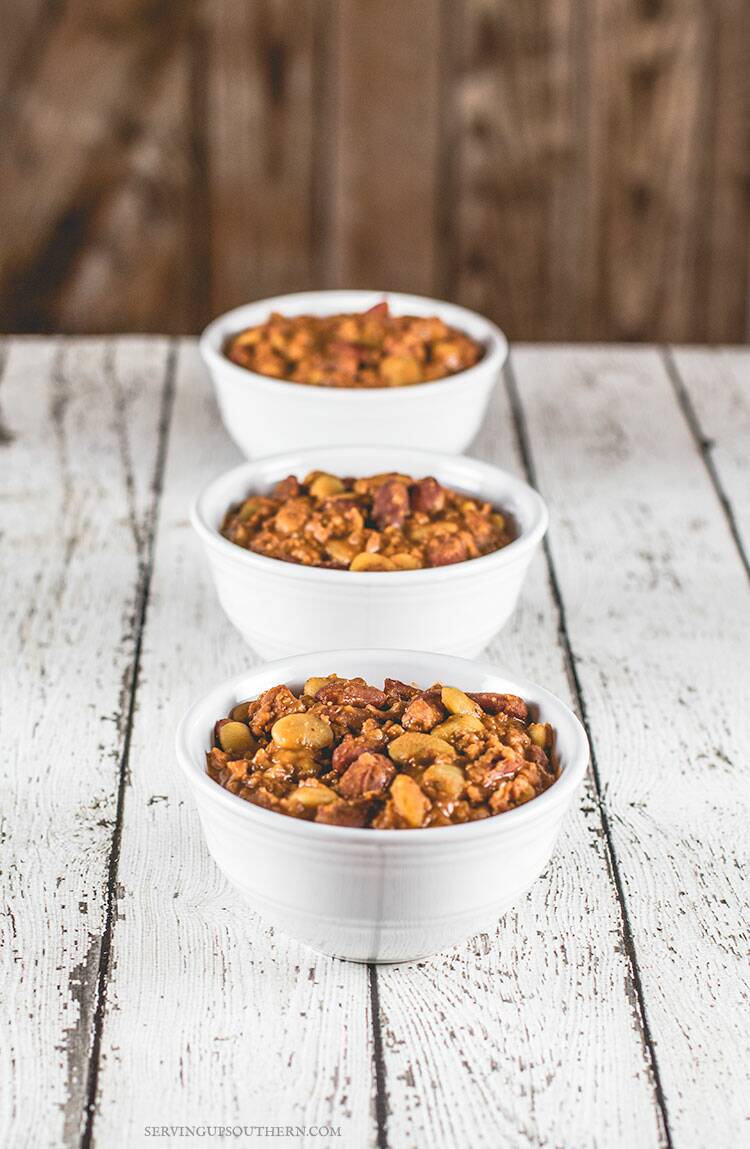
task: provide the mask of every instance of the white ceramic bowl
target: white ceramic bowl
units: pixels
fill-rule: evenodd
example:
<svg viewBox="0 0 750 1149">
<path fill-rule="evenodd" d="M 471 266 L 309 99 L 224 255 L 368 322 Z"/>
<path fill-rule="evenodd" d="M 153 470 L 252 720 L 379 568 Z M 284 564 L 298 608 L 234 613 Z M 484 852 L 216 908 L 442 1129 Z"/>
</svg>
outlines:
<svg viewBox="0 0 750 1149">
<path fill-rule="evenodd" d="M 203 331 L 199 347 L 214 384 L 221 415 L 227 431 L 248 458 L 260 458 L 296 448 L 375 443 L 407 446 L 420 442 L 437 451 L 460 452 L 470 443 L 480 425 L 493 387 L 508 354 L 506 337 L 495 325 L 478 314 L 452 304 L 418 296 L 368 291 L 320 291 L 279 296 L 239 307 L 217 318 Z M 404 387 L 367 389 L 334 389 L 271 379 L 230 362 L 223 351 L 227 338 L 245 328 L 265 321 L 273 310 L 285 315 L 311 314 L 322 315 L 365 310 L 385 298 L 394 314 L 435 315 L 484 344 L 484 358 L 471 369 L 441 380 Z"/>
<path fill-rule="evenodd" d="M 543 689 L 494 667 L 427 653 L 351 650 L 320 653 L 272 663 L 234 678 L 215 688 L 188 711 L 177 732 L 177 755 L 195 797 L 208 847 L 220 869 L 254 909 L 277 928 L 323 953 L 356 961 L 389 962 L 413 960 L 446 948 L 479 931 L 494 928 L 499 917 L 525 893 L 549 862 L 562 820 L 585 773 L 590 751 L 581 723 L 563 703 Z M 553 723 L 562 774 L 549 790 L 521 807 L 472 824 L 412 831 L 352 829 L 305 822 L 257 807 L 223 789 L 206 774 L 205 761 L 214 722 L 238 703 L 282 682 L 299 688 L 309 675 L 335 672 L 342 676 L 360 675 L 376 686 L 388 675 L 426 687 L 439 680 L 468 690 L 513 692 L 528 700 L 536 719 Z"/>
<path fill-rule="evenodd" d="M 203 543 L 223 610 L 248 643 L 265 658 L 335 647 L 372 647 L 418 649 L 470 656 L 479 653 L 512 614 L 530 561 L 546 530 L 548 518 L 544 500 L 522 480 L 495 467 L 469 458 L 403 449 L 350 447 L 294 453 L 240 466 L 218 477 L 202 491 L 192 508 L 192 522 Z M 304 475 L 315 468 L 353 477 L 396 470 L 420 477 L 433 475 L 442 483 L 487 500 L 513 513 L 520 536 L 506 547 L 487 556 L 440 568 L 386 572 L 355 572 L 315 568 L 279 561 L 249 551 L 223 538 L 218 530 L 227 508 L 252 492 L 264 492 L 288 474 Z"/>
</svg>

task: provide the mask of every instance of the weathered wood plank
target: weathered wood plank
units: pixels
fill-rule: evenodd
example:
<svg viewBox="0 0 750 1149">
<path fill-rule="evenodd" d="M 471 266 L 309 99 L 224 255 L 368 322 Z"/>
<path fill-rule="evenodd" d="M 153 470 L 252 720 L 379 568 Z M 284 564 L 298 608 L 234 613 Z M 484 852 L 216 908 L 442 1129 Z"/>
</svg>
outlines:
<svg viewBox="0 0 750 1149">
<path fill-rule="evenodd" d="M 710 270 L 707 264 L 698 267 L 698 243 L 704 228 L 705 204 L 703 194 L 707 155 L 706 118 L 711 115 L 713 26 L 709 9 L 698 0 L 686 0 L 682 4 L 636 3 L 631 0 L 593 0 L 587 22 L 584 66 L 590 82 L 585 124 L 586 233 L 580 260 L 590 276 L 591 322 L 589 330 L 578 328 L 576 337 L 637 340 L 646 338 L 683 339 L 694 329 L 694 307 Z"/>
<path fill-rule="evenodd" d="M 6 330 L 198 330 L 209 314 L 252 297 L 320 285 L 401 288 L 457 298 L 492 315 L 516 338 L 605 338 L 740 341 L 747 338 L 750 282 L 750 7 L 745 0 L 638 0 L 543 0 L 523 5 L 487 0 L 367 0 L 277 0 L 193 2 L 0 0 L 0 154 L 0 325 Z"/>
<path fill-rule="evenodd" d="M 492 933 L 416 966 L 378 970 L 384 1033 L 385 1071 L 390 1111 L 389 1144 L 446 1147 L 465 1144 L 493 1149 L 498 1145 L 655 1146 L 661 1143 L 661 1117 L 656 1100 L 640 1013 L 622 934 L 623 926 L 608 859 L 596 793 L 590 778 L 575 812 L 570 815 L 551 866 L 519 907 L 505 916 Z M 571 685 L 544 557 L 534 563 L 517 615 L 490 648 L 487 658 L 513 667 L 571 702 Z M 522 470 L 507 394 L 499 388 L 473 453 L 517 472 Z"/>
<path fill-rule="evenodd" d="M 207 155 L 212 177 L 210 191 L 212 257 L 214 265 L 211 305 L 215 313 L 265 295 L 300 290 L 312 285 L 312 222 L 313 56 L 314 0 L 262 0 L 250 5 L 241 0 L 218 0 L 206 8 L 207 124 Z"/>
<path fill-rule="evenodd" d="M 60 288 L 84 244 L 89 219 L 117 181 L 121 168 L 123 145 L 140 131 L 142 113 L 167 53 L 184 26 L 193 5 L 136 0 L 122 0 L 94 7 L 83 0 L 71 0 L 49 26 L 51 34 L 40 38 L 39 49 L 0 116 L 0 150 L 3 156 L 3 177 L 0 181 L 0 217 L 3 221 L 3 241 L 0 247 L 0 307 L 5 330 L 49 330 L 50 314 L 40 304 L 54 286 Z M 82 317 L 77 329 L 97 326 L 93 315 Z"/>
<path fill-rule="evenodd" d="M 680 337 L 695 342 L 738 342 L 750 339 L 750 119 L 746 110 L 750 105 L 750 5 L 744 0 L 719 0 L 704 9 L 711 20 L 708 39 L 709 55 L 704 86 L 704 118 L 700 143 L 705 150 L 702 195 L 696 222 L 698 261 L 693 283 L 693 321 Z"/>
<path fill-rule="evenodd" d="M 330 189 L 332 212 L 326 278 L 332 285 L 436 293 L 439 266 L 440 122 L 441 0 L 371 0 L 365 5 L 339 0 L 331 26 L 333 73 L 328 79 L 334 86 L 333 114 L 334 156 Z"/>
<path fill-rule="evenodd" d="M 578 7 L 572 0 L 548 0 L 532 5 L 497 3 L 493 0 L 462 0 L 445 8 L 451 18 L 446 38 L 447 72 L 445 100 L 448 124 L 447 181 L 449 230 L 449 290 L 459 301 L 492 317 L 514 338 L 559 338 L 579 329 L 586 306 L 585 263 L 581 255 L 585 217 L 582 194 L 582 132 L 580 104 L 588 98 L 585 74 L 580 66 Z"/>
<path fill-rule="evenodd" d="M 677 373 L 677 385 L 686 403 L 688 416 L 694 427 L 720 490 L 728 501 L 728 512 L 746 560 L 750 554 L 750 456 L 748 452 L 750 441 L 750 351 L 738 348 L 725 348 L 712 351 L 696 348 L 674 348 L 670 354 Z"/>
<path fill-rule="evenodd" d="M 0 764 L 2 795 L 0 858 L 4 894 L 0 980 L 8 1014 L 0 1051 L 0 1142 L 5 1145 L 78 1145 L 85 1101 L 101 941 L 105 923 L 107 877 L 138 627 L 138 603 L 151 516 L 159 436 L 159 399 L 167 352 L 164 341 L 130 341 L 125 361 L 100 340 L 70 344 L 37 340 L 13 344 L 0 390 L 4 430 L 1 446 L 3 535 L 1 579 L 3 688 L 0 697 L 0 719 L 6 751 Z"/>
<path fill-rule="evenodd" d="M 0 95 L 5 96 L 13 91 L 14 81 L 25 64 L 32 56 L 43 30 L 49 26 L 49 14 L 45 0 L 25 0 L 21 3 L 17 0 L 0 0 L 0 27 L 3 33 L 0 37 Z"/>
<path fill-rule="evenodd" d="M 154 91 L 139 114 L 141 123 L 131 144 L 120 149 L 117 178 L 99 203 L 93 204 L 85 232 L 62 286 L 45 278 L 36 286 L 35 303 L 58 331 L 75 332 L 83 329 L 91 333 L 123 330 L 174 332 L 197 331 L 208 318 L 195 303 L 195 288 L 207 271 L 196 263 L 201 252 L 200 233 L 207 225 L 206 219 L 193 220 L 192 202 L 196 175 L 191 156 L 190 123 L 190 69 L 185 37 L 179 37 L 156 74 Z"/>
<path fill-rule="evenodd" d="M 173 742 L 175 726 L 192 699 L 220 679 L 253 663 L 254 658 L 220 612 L 200 549 L 187 521 L 189 501 L 208 478 L 237 461 L 237 454 L 221 427 L 209 386 L 192 345 L 185 342 L 180 359 L 142 661 L 141 680 L 131 746 L 118 883 L 119 895 L 93 1137 L 99 1145 L 146 1143 L 144 1125 L 222 1123 L 342 1126 L 342 1144 L 367 1146 L 374 1136 L 367 969 L 322 958 L 268 929 L 241 904 L 218 873 L 205 848 L 196 812 L 174 760 Z M 313 1137 L 294 1144 L 320 1144 Z"/>
<path fill-rule="evenodd" d="M 635 947 L 650 1033 L 674 1145 L 694 1147 L 741 1143 L 747 1127 L 745 1067 L 750 1053 L 746 1013 L 750 992 L 747 953 L 748 890 L 741 877 L 749 862 L 750 779 L 746 758 L 750 724 L 745 698 L 750 667 L 745 628 L 737 620 L 748 616 L 750 588 L 715 494 L 679 409 L 661 357 L 653 349 L 519 349 L 514 362 L 538 486 L 552 507 L 551 552 L 588 720 L 594 738 L 606 812 Z"/>
<path fill-rule="evenodd" d="M 626 0 L 510 5 L 487 0 L 463 0 L 446 8 L 451 18 L 448 46 L 449 73 L 446 96 L 450 259 L 449 291 L 498 320 L 513 337 L 526 339 L 643 338 L 742 340 L 747 334 L 750 143 L 750 123 L 746 115 L 750 78 L 746 64 L 750 33 L 750 8 L 737 0 L 707 6 L 694 0 L 679 5 L 637 4 Z"/>
</svg>

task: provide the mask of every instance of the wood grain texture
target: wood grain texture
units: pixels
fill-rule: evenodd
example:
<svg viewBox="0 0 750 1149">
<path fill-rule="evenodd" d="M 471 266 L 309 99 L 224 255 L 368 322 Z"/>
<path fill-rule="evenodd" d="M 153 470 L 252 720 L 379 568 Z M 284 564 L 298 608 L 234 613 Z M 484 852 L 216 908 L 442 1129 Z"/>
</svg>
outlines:
<svg viewBox="0 0 750 1149">
<path fill-rule="evenodd" d="M 184 41 L 180 39 L 157 72 L 154 90 L 141 112 L 143 123 L 129 147 L 122 147 L 118 177 L 111 191 L 94 204 L 87 222 L 85 243 L 68 266 L 64 292 L 57 292 L 55 282 L 36 284 L 35 305 L 49 314 L 55 327 L 67 331 L 79 330 L 82 316 L 86 316 L 89 332 L 119 330 L 126 315 L 130 326 L 139 331 L 183 331 L 200 324 L 201 316 L 194 303 L 195 262 L 201 246 L 194 241 L 192 197 L 194 178 L 189 132 L 190 68 Z"/>
<path fill-rule="evenodd" d="M 101 0 L 0 0 L 0 152 L 0 328 L 7 331 L 198 331 L 215 313 L 246 300 L 304 288 L 357 286 L 409 290 L 466 301 L 506 327 L 512 338 L 746 341 L 750 274 L 750 5 L 740 0 L 539 0 L 529 5 L 500 0 L 254 0 Z"/>
<path fill-rule="evenodd" d="M 663 338 L 686 339 L 693 326 L 694 285 L 707 278 L 708 268 L 698 268 L 699 211 L 703 208 L 702 177 L 704 117 L 709 113 L 713 31 L 708 8 L 697 0 L 672 5 L 616 0 L 594 0 L 586 51 L 592 97 L 587 105 L 586 150 L 587 214 L 586 265 L 596 272 L 593 315 L 608 318 L 589 333 L 594 338 L 638 340 L 655 327 Z"/>
<path fill-rule="evenodd" d="M 451 290 L 461 302 L 493 317 L 512 338 L 548 338 L 578 329 L 581 282 L 585 269 L 581 254 L 584 219 L 581 180 L 581 135 L 578 85 L 586 82 L 579 70 L 576 0 L 549 0 L 529 6 L 490 0 L 463 0 L 445 8 L 451 17 L 447 45 L 446 103 L 449 144 L 446 149 Z"/>
<path fill-rule="evenodd" d="M 257 661 L 221 613 L 200 549 L 187 520 L 189 503 L 208 478 L 240 460 L 220 425 L 211 390 L 192 343 L 181 350 L 159 525 L 124 808 L 123 841 L 118 874 L 118 903 L 93 1135 L 98 1145 L 148 1145 L 144 1125 L 220 1123 L 341 1126 L 341 1144 L 363 1146 L 375 1139 L 371 1108 L 372 1076 L 366 967 L 329 960 L 276 934 L 239 902 L 207 854 L 194 804 L 174 760 L 174 727 L 191 701 L 217 681 Z M 310 1138 L 287 1143 L 307 1146 L 321 1143 Z"/>
<path fill-rule="evenodd" d="M 697 236 L 698 271 L 693 280 L 693 322 L 680 337 L 695 342 L 747 342 L 750 337 L 750 219 L 750 115 L 750 73 L 746 54 L 750 45 L 750 6 L 743 0 L 718 0 L 704 9 L 710 20 L 707 38 L 709 51 L 704 93 L 703 125 L 700 138 L 703 170 L 702 196 L 695 228 Z"/>
<path fill-rule="evenodd" d="M 389 1108 L 388 1139 L 392 1146 L 530 1146 L 657 1146 L 663 1143 L 662 1117 L 657 1103 L 640 1011 L 622 933 L 622 922 L 595 790 L 590 777 L 574 812 L 567 819 L 553 861 L 523 903 L 502 918 L 493 932 L 417 965 L 381 968 L 379 976 Z M 541 555 L 534 563 L 516 616 L 490 647 L 485 657 L 538 681 L 574 706 L 573 691 L 545 560 Z M 522 474 L 506 390 L 498 388 L 485 426 L 471 453 Z"/>
<path fill-rule="evenodd" d="M 0 298 L 5 329 L 49 329 L 55 321 L 38 299 L 60 289 L 86 240 L 89 218 L 122 173 L 123 145 L 140 131 L 141 114 L 163 61 L 165 46 L 173 43 L 191 9 L 191 4 L 157 3 L 152 0 L 110 0 L 94 8 L 81 0 L 71 0 L 49 26 L 49 35 L 40 38 L 39 52 L 34 54 L 0 120 L 0 147 L 4 157 L 3 178 L 0 182 L 0 215 L 5 239 L 0 247 Z M 98 327 L 93 318 L 82 326 Z"/>
<path fill-rule="evenodd" d="M 206 8 L 207 157 L 211 174 L 210 200 L 212 260 L 221 273 L 212 277 L 211 307 L 216 313 L 256 298 L 312 286 L 312 254 L 313 21 L 314 0 L 261 0 L 250 5 L 241 0 L 218 0 Z"/>
<path fill-rule="evenodd" d="M 750 458 L 748 454 L 750 439 L 750 352 L 734 348 L 725 348 L 711 352 L 697 348 L 674 348 L 671 358 L 677 372 L 677 383 L 687 401 L 688 411 L 720 492 L 727 500 L 727 511 L 746 560 L 750 552 Z"/>
<path fill-rule="evenodd" d="M 750 775 L 747 770 L 748 716 L 745 698 L 750 667 L 744 620 L 750 615 L 750 587 L 716 495 L 678 405 L 662 360 L 652 349 L 520 349 L 513 357 L 534 469 L 552 514 L 551 553 L 597 758 L 597 765 L 646 1005 L 646 1014 L 674 1145 L 741 1144 L 747 1125 L 746 1067 L 748 1063 L 748 889 L 743 879 L 749 860 Z"/>
<path fill-rule="evenodd" d="M 365 5 L 339 0 L 331 23 L 333 74 L 327 80 L 334 85 L 332 132 L 334 136 L 333 174 L 330 183 L 332 214 L 328 277 L 332 285 L 436 293 L 439 257 L 438 244 L 441 43 L 440 0 L 371 0 Z"/>
<path fill-rule="evenodd" d="M 13 90 L 14 83 L 35 51 L 40 30 L 42 17 L 46 14 L 47 4 L 46 0 L 24 0 L 23 4 L 15 0 L 0 0 L 0 27 L 3 33 L 0 37 L 0 93 L 4 96 Z"/>
<path fill-rule="evenodd" d="M 13 345 L 0 387 L 4 432 L 0 449 L 2 476 L 2 686 L 0 718 L 6 750 L 1 763 L 0 865 L 3 893 L 1 962 L 4 1032 L 0 1047 L 1 1104 L 0 1141 L 5 1145 L 78 1145 L 85 1102 L 108 867 L 137 633 L 137 613 L 158 448 L 158 406 L 166 355 L 165 342 L 129 342 L 122 363 L 103 342 L 62 343 L 33 341 Z"/>
</svg>

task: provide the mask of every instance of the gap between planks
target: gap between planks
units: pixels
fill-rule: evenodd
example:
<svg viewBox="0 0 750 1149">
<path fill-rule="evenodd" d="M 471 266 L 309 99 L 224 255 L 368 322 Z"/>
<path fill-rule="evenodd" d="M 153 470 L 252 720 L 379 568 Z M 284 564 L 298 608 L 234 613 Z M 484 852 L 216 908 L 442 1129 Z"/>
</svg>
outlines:
<svg viewBox="0 0 750 1149">
<path fill-rule="evenodd" d="M 140 536 L 133 519 L 140 569 L 136 597 L 135 622 L 135 640 L 122 749 L 118 769 L 115 821 L 108 863 L 104 923 L 99 955 L 94 1003 L 92 1038 L 87 1074 L 84 1120 L 80 1143 L 82 1149 L 89 1149 L 93 1142 L 102 1036 L 107 1003 L 107 988 L 111 966 L 112 943 L 115 923 L 118 871 L 122 836 L 125 795 L 128 779 L 130 749 L 138 689 L 143 636 L 147 614 L 153 567 L 154 547 L 174 396 L 178 346 L 176 340 L 169 341 L 161 393 L 157 440 L 157 450 L 151 490 L 152 495 L 144 534 Z M 111 359 L 114 343 L 109 353 Z"/>
<path fill-rule="evenodd" d="M 704 432 L 700 420 L 682 377 L 671 345 L 661 349 L 662 356 L 667 375 L 674 390 L 678 404 L 685 418 L 699 454 L 703 462 L 727 523 L 728 528 L 747 576 L 750 581 L 750 559 L 744 545 L 731 501 L 725 489 L 711 453 L 713 442 Z"/>
<path fill-rule="evenodd" d="M 621 920 L 621 933 L 633 987 L 633 1009 L 639 1030 L 644 1058 L 651 1075 L 659 1117 L 660 1130 L 666 1149 L 674 1149 L 665 1096 L 645 1002 L 645 998 L 633 934 L 621 876 L 619 870 L 609 817 L 602 794 L 602 787 L 595 747 L 582 686 L 579 678 L 558 577 L 548 540 L 545 536 L 543 547 L 552 596 L 558 613 L 561 645 L 573 696 L 590 744 L 590 767 L 604 835 L 608 865 L 615 889 Z M 511 354 L 503 371 L 503 380 L 508 396 L 513 417 L 514 429 L 526 479 L 534 488 L 538 490 L 537 476 L 520 396 L 515 377 Z"/>
<path fill-rule="evenodd" d="M 377 968 L 372 962 L 368 967 L 368 976 L 373 1050 L 372 1054 L 375 1092 L 374 1099 L 374 1114 L 376 1125 L 376 1149 L 388 1149 L 388 1115 L 389 1111 L 385 1062 L 383 1046 L 382 1025 Z"/>
</svg>

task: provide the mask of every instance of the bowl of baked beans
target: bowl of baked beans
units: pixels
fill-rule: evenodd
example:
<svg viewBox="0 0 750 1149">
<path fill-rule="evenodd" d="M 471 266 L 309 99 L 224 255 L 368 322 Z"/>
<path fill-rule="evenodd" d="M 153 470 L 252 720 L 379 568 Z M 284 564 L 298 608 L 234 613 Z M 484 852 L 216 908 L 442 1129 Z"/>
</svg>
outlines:
<svg viewBox="0 0 750 1149">
<path fill-rule="evenodd" d="M 195 500 L 191 521 L 202 543 L 223 610 L 251 647 L 266 658 L 330 647 L 397 647 L 471 656 L 477 654 L 512 615 L 530 562 L 546 531 L 548 517 L 543 499 L 519 477 L 477 460 L 417 450 L 352 446 L 290 453 L 241 465 L 213 480 Z"/>
<path fill-rule="evenodd" d="M 215 688 L 190 709 L 177 733 L 177 755 L 193 792 L 211 855 L 241 897 L 273 926 L 324 953 L 350 960 L 384 962 L 414 960 L 455 944 L 481 930 L 495 930 L 502 914 L 521 898 L 548 864 L 564 817 L 585 774 L 589 750 L 584 730 L 566 705 L 545 690 L 497 667 L 445 656 L 396 650 L 339 650 L 293 657 L 248 671 Z"/>
<path fill-rule="evenodd" d="M 479 314 L 453 304 L 413 295 L 364 291 L 319 291 L 274 297 L 237 308 L 213 321 L 201 335 L 200 351 L 212 378 L 221 415 L 229 434 L 248 458 L 259 458 L 295 448 L 357 444 L 411 445 L 417 435 L 437 451 L 462 452 L 479 429 L 489 398 L 507 356 L 507 342 L 501 330 Z"/>
</svg>

